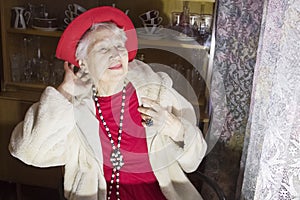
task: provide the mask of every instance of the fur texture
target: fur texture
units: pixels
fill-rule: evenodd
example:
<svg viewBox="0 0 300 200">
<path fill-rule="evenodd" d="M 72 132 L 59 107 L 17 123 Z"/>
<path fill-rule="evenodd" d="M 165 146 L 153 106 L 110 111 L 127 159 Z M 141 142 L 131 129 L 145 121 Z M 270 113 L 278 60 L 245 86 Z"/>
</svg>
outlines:
<svg viewBox="0 0 300 200">
<path fill-rule="evenodd" d="M 75 97 L 73 104 L 66 100 L 55 88 L 47 87 L 41 97 L 40 102 L 33 104 L 28 111 L 24 120 L 13 131 L 9 148 L 11 154 L 29 165 L 40 167 L 65 166 L 64 183 L 65 197 L 72 200 L 79 199 L 88 199 L 93 200 L 106 199 L 106 184 L 103 173 L 103 161 L 100 141 L 98 134 L 99 123 L 95 116 L 95 109 L 90 90 L 80 97 Z M 150 127 L 146 129 L 147 144 L 151 166 L 162 190 L 167 199 L 176 200 L 202 199 L 200 195 L 186 177 L 184 173 L 196 170 L 205 154 L 206 150 L 206 144 L 201 132 L 196 125 L 196 119 L 192 105 L 173 89 L 171 79 L 164 73 L 154 73 L 150 67 L 142 62 L 134 60 L 129 65 L 128 79 L 136 89 L 139 101 L 144 96 L 158 101 L 171 112 L 180 119 L 181 124 L 176 124 L 172 127 L 155 130 Z M 176 132 L 183 138 L 181 144 L 172 140 L 168 135 L 170 131 Z"/>
</svg>

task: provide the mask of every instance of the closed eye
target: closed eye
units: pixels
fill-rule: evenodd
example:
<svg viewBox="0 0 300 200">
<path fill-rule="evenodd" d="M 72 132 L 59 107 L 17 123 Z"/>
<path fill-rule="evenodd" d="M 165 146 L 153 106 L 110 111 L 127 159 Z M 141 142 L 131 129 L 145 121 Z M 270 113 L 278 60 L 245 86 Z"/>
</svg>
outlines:
<svg viewBox="0 0 300 200">
<path fill-rule="evenodd" d="M 108 49 L 106 48 L 100 48 L 99 52 L 104 53 L 108 52 Z"/>
<path fill-rule="evenodd" d="M 125 43 L 119 41 L 115 41 L 114 46 L 116 48 L 120 49 L 125 48 Z"/>
<path fill-rule="evenodd" d="M 125 46 L 123 45 L 117 45 L 116 48 L 121 50 L 125 49 Z"/>
</svg>

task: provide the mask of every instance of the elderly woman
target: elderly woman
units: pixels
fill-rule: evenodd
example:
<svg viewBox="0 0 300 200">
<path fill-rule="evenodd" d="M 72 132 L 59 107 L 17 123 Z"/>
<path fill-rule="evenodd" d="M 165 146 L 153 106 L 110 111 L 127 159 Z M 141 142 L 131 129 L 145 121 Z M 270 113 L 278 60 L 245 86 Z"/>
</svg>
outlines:
<svg viewBox="0 0 300 200">
<path fill-rule="evenodd" d="M 65 79 L 58 88 L 47 87 L 43 93 L 39 103 L 33 104 L 26 114 L 24 121 L 14 129 L 9 147 L 11 154 L 28 164 L 40 167 L 65 166 L 64 181 L 65 198 L 70 199 L 116 199 L 129 200 L 140 199 L 149 200 L 168 199 L 172 200 L 183 199 L 202 199 L 197 191 L 186 177 L 184 172 L 191 172 L 196 170 L 206 152 L 206 144 L 197 126 L 193 108 L 183 97 L 172 88 L 172 81 L 165 73 L 154 73 L 148 65 L 134 59 L 137 49 L 137 39 L 132 22 L 122 11 L 111 7 L 99 7 L 90 10 L 77 17 L 67 28 L 60 39 L 57 49 L 57 57 L 66 60 L 64 65 L 65 73 Z M 75 64 L 80 68 L 78 72 L 74 72 Z"/>
</svg>

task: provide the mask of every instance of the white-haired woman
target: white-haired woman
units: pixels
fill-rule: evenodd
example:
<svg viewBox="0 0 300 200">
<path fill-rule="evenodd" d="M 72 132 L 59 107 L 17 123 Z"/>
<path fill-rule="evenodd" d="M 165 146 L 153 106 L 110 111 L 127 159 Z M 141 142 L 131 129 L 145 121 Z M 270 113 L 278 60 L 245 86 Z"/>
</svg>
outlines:
<svg viewBox="0 0 300 200">
<path fill-rule="evenodd" d="M 154 73 L 150 67 L 144 63 L 133 59 L 137 49 L 130 49 L 130 43 L 137 41 L 128 28 L 132 25 L 128 17 L 117 9 L 110 7 L 99 7 L 86 12 L 74 20 L 65 31 L 58 46 L 57 56 L 68 61 L 64 63 L 65 75 L 64 82 L 57 88 L 47 87 L 41 97 L 40 102 L 35 104 L 29 109 L 23 122 L 16 127 L 12 135 L 10 146 L 10 150 L 13 155 L 28 164 L 41 167 L 57 166 L 61 165 L 65 167 L 64 180 L 65 197 L 69 199 L 118 199 L 127 200 L 142 199 L 146 200 L 171 199 L 200 199 L 201 197 L 186 177 L 184 172 L 191 172 L 196 170 L 205 154 L 206 144 L 196 124 L 195 114 L 191 105 L 179 94 L 172 87 L 172 80 L 165 73 Z M 77 35 L 74 42 L 69 38 L 70 34 Z M 85 28 L 81 28 L 82 22 L 90 22 Z M 80 68 L 78 72 L 74 73 L 75 64 Z M 63 50 L 69 51 L 66 56 Z"/>
</svg>

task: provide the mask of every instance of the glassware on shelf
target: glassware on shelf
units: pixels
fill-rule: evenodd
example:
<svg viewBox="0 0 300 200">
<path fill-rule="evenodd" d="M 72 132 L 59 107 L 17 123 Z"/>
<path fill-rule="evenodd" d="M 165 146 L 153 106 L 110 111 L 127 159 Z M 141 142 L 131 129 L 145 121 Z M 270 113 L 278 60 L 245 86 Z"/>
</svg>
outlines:
<svg viewBox="0 0 300 200">
<path fill-rule="evenodd" d="M 39 83 L 48 84 L 50 81 L 50 74 L 49 61 L 43 58 L 42 55 L 40 45 L 40 39 L 39 37 L 35 38 L 34 42 L 31 41 L 33 40 L 25 37 L 24 40 L 24 54 L 25 58 L 22 65 L 24 69 L 23 73 L 24 75 L 24 82 L 31 83 Z M 29 55 L 29 52 L 33 49 L 35 49 L 34 51 L 34 55 Z M 33 43 L 37 46 L 33 48 L 32 49 L 31 45 Z"/>
<path fill-rule="evenodd" d="M 46 59 L 43 59 L 41 54 L 41 50 L 38 46 L 37 53 L 37 57 L 35 57 L 32 59 L 33 75 L 36 79 L 37 81 L 42 83 L 45 84 L 49 83 L 50 78 L 50 74 L 49 63 Z"/>
<path fill-rule="evenodd" d="M 198 29 L 200 25 L 201 18 L 200 14 L 196 13 L 191 13 L 190 16 L 190 23 L 196 31 L 197 29 L 198 31 Z"/>
<path fill-rule="evenodd" d="M 31 65 L 31 60 L 27 60 L 25 64 L 24 70 L 23 75 L 24 73 L 24 81 L 27 82 L 32 82 L 32 75 L 33 73 Z"/>
<path fill-rule="evenodd" d="M 190 25 L 190 21 L 189 18 L 190 14 L 189 3 L 188 1 L 184 1 L 183 4 L 183 10 L 180 16 L 180 26 L 186 26 Z"/>
<path fill-rule="evenodd" d="M 205 10 L 205 5 L 203 4 L 201 4 L 200 15 L 201 16 L 200 23 L 198 30 L 199 34 L 199 43 L 200 43 L 205 46 L 209 48 L 210 47 L 211 37 L 212 19 L 212 15 L 208 14 L 206 14 L 204 10 Z"/>
<path fill-rule="evenodd" d="M 64 74 L 63 61 L 58 59 L 53 55 L 51 59 L 50 60 L 49 64 L 50 72 L 50 77 L 49 84 L 56 86 L 60 84 L 63 80 Z"/>
<path fill-rule="evenodd" d="M 198 35 L 197 28 L 196 28 L 191 24 L 190 23 L 190 12 L 189 3 L 188 1 L 184 1 L 183 4 L 183 9 L 180 15 L 180 21 L 178 26 L 173 26 L 173 29 L 177 31 L 178 31 L 178 35 L 175 37 L 180 40 L 184 40 L 187 38 L 196 38 Z"/>
<path fill-rule="evenodd" d="M 24 76 L 22 80 L 22 81 L 24 80 L 26 82 L 31 82 L 32 80 L 32 74 L 31 59 L 29 59 L 29 47 L 31 43 L 31 39 L 26 37 L 25 36 L 23 40 L 24 44 L 24 53 L 25 59 L 23 65 L 24 63 L 24 68 L 23 72 Z"/>
<path fill-rule="evenodd" d="M 11 77 L 13 82 L 20 82 L 22 79 L 22 74 L 23 68 L 24 58 L 23 54 L 19 53 L 15 53 L 17 54 L 13 54 L 10 56 L 11 66 Z"/>
<path fill-rule="evenodd" d="M 171 27 L 175 27 L 179 26 L 180 22 L 180 18 L 181 12 L 172 12 L 171 15 L 172 13 L 171 20 L 172 18 Z"/>
<path fill-rule="evenodd" d="M 40 45 L 40 37 L 39 36 L 35 37 L 23 37 L 23 47 L 19 52 L 14 54 L 10 57 L 11 63 L 11 67 L 12 81 L 17 82 L 31 83 L 35 84 L 56 85 L 62 82 L 64 73 L 63 65 L 63 61 L 56 59 L 54 55 L 49 59 L 45 59 L 42 54 L 42 51 Z"/>
</svg>

